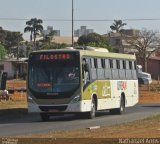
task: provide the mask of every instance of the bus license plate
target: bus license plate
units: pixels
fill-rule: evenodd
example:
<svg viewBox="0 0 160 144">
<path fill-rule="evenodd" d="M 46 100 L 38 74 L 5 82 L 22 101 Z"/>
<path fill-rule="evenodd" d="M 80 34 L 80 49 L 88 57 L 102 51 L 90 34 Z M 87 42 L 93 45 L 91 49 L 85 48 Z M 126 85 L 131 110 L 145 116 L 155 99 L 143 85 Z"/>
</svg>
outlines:
<svg viewBox="0 0 160 144">
<path fill-rule="evenodd" d="M 49 112 L 58 112 L 58 110 L 54 109 L 50 109 Z"/>
</svg>

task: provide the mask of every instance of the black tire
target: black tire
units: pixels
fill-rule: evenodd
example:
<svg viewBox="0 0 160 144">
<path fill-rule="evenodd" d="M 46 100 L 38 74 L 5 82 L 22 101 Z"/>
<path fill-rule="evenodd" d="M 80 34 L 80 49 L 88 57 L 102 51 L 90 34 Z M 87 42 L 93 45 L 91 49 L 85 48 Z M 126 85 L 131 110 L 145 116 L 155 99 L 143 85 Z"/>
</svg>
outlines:
<svg viewBox="0 0 160 144">
<path fill-rule="evenodd" d="M 112 115 L 116 114 L 116 110 L 118 109 L 110 109 L 109 111 L 111 115 Z"/>
<path fill-rule="evenodd" d="M 40 118 L 41 116 L 42 121 L 49 121 L 49 115 L 46 113 L 40 113 Z"/>
<path fill-rule="evenodd" d="M 123 96 L 122 95 L 120 102 L 120 107 L 115 109 L 110 109 L 110 114 L 119 114 L 120 115 L 124 113 L 125 109 L 125 100 Z"/>
<path fill-rule="evenodd" d="M 120 103 L 120 107 L 121 108 L 117 109 L 117 113 L 119 114 L 123 114 L 125 110 L 125 100 L 123 96 L 122 95 Z"/>
<path fill-rule="evenodd" d="M 87 113 L 89 119 L 94 119 L 96 115 L 96 108 L 95 99 L 93 97 L 91 105 L 91 111 Z"/>
<path fill-rule="evenodd" d="M 142 78 L 138 78 L 138 83 L 141 84 L 139 85 L 144 84 L 144 82 Z"/>
</svg>

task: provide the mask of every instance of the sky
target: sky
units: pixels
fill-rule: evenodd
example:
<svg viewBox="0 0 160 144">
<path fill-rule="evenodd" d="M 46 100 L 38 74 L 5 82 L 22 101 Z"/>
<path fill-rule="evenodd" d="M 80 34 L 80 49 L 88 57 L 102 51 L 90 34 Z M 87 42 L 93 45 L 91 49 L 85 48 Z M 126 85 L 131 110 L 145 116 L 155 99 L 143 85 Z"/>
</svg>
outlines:
<svg viewBox="0 0 160 144">
<path fill-rule="evenodd" d="M 155 30 L 160 31 L 160 0 L 73 0 L 74 4 L 74 30 L 80 29 L 80 26 L 87 26 L 88 29 L 94 29 L 94 32 L 101 34 L 105 34 L 111 30 L 109 26 L 113 24 L 113 20 L 123 20 L 123 22 L 128 24 L 123 28 L 128 29 L 141 29 L 145 28 L 151 30 Z M 72 30 L 72 21 L 71 23 L 72 15 L 72 0 L 0 0 L 0 26 L 4 29 L 12 31 L 20 31 L 25 39 L 29 39 L 29 33 L 24 33 L 24 29 L 26 26 L 26 21 L 32 18 L 37 18 L 43 20 L 43 25 L 44 29 L 47 29 L 47 26 L 53 26 L 53 29 L 61 30 L 61 36 L 71 36 Z M 134 20 L 136 19 L 159 19 L 157 20 Z M 95 21 L 77 21 L 79 20 L 97 20 Z M 63 20 L 65 21 L 59 21 L 59 19 Z M 132 20 L 126 20 L 130 18 Z M 104 19 L 106 21 L 100 21 Z"/>
</svg>

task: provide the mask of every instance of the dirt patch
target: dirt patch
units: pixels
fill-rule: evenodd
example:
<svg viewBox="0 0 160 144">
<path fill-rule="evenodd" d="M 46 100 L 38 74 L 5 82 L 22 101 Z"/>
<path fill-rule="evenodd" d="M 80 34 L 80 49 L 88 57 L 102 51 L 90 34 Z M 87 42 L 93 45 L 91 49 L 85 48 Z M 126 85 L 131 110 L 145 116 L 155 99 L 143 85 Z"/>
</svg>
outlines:
<svg viewBox="0 0 160 144">
<path fill-rule="evenodd" d="M 139 98 L 139 103 L 143 104 L 146 103 L 160 103 L 160 92 L 145 91 L 140 91 Z"/>
<path fill-rule="evenodd" d="M 69 144 L 95 144 L 100 143 L 98 144 L 115 143 L 119 143 L 120 140 L 133 140 L 144 141 L 144 144 L 147 140 L 149 143 L 150 137 L 153 141 L 157 141 L 159 144 L 160 128 L 160 115 L 142 120 L 140 120 L 124 124 L 117 125 L 106 127 L 102 127 L 99 129 L 90 130 L 88 129 L 83 129 L 79 130 L 69 131 L 56 132 L 52 131 L 46 134 L 41 134 L 26 136 L 19 136 L 15 138 L 20 138 L 22 142 L 26 142 L 27 139 L 29 144 L 33 144 L 31 143 L 35 143 L 36 139 L 40 144 L 43 142 L 49 144 L 51 143 L 60 144 L 64 143 Z"/>
<path fill-rule="evenodd" d="M 124 124 L 117 125 L 106 127 L 102 127 L 99 129 L 95 129 L 91 130 L 87 129 L 73 131 L 55 132 L 51 132 L 46 134 L 40 135 L 34 135 L 31 137 L 40 137 L 51 138 L 49 137 L 58 138 L 121 138 L 134 138 L 132 137 L 141 138 L 159 138 L 160 136 L 160 115 L 149 118 L 143 120 L 139 120 L 137 121 Z"/>
<path fill-rule="evenodd" d="M 148 85 L 140 85 L 139 90 L 139 103 L 160 103 L 160 81 L 153 81 L 152 84 Z"/>
<path fill-rule="evenodd" d="M 18 80 L 14 79 L 16 80 L 7 80 L 6 87 L 7 90 L 18 90 L 23 89 L 21 90 L 26 89 L 26 81 L 24 80 Z"/>
<path fill-rule="evenodd" d="M 26 100 L 20 101 L 14 101 L 11 100 L 7 101 L 1 101 L 0 104 L 0 110 L 6 110 L 9 109 L 7 110 L 11 109 L 22 108 L 27 108 L 27 101 Z"/>
</svg>

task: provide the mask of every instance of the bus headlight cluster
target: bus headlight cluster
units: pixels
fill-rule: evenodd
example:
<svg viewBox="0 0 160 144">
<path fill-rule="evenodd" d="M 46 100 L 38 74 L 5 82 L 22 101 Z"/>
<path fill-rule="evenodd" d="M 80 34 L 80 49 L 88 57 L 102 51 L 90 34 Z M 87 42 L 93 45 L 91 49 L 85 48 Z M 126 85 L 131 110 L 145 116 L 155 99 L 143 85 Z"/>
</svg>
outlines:
<svg viewBox="0 0 160 144">
<path fill-rule="evenodd" d="M 27 99 L 27 102 L 30 103 L 35 103 L 32 98 L 32 97 L 29 96 Z"/>
<path fill-rule="evenodd" d="M 75 97 L 74 98 L 71 102 L 72 103 L 77 103 L 80 99 L 80 95 L 79 95 Z"/>
</svg>

